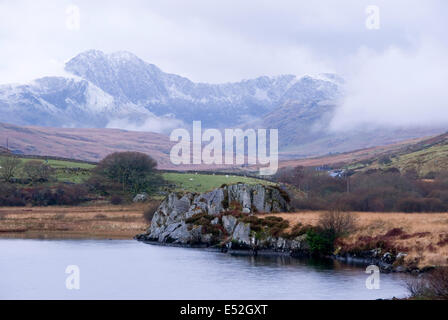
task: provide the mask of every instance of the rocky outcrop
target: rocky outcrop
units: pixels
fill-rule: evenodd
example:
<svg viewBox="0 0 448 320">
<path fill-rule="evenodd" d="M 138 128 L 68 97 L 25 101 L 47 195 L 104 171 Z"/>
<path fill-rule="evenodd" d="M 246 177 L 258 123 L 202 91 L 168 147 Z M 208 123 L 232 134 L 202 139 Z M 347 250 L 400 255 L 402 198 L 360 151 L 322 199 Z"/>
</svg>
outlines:
<svg viewBox="0 0 448 320">
<path fill-rule="evenodd" d="M 240 184 L 226 185 L 203 194 L 189 193 L 182 194 L 172 193 L 163 201 L 155 213 L 147 233 L 136 236 L 137 240 L 184 245 L 202 245 L 209 246 L 214 245 L 228 249 L 235 248 L 255 251 L 259 249 L 265 249 L 288 252 L 292 250 L 306 249 L 305 238 L 293 239 L 285 239 L 268 235 L 261 236 L 252 230 L 250 222 L 244 221 L 245 217 L 249 217 L 255 213 L 264 213 L 285 212 L 289 210 L 289 204 L 287 194 L 277 187 L 261 185 Z"/>
<path fill-rule="evenodd" d="M 219 188 L 203 194 L 189 193 L 182 194 L 176 193 L 170 193 L 160 205 L 154 215 L 150 226 L 146 233 L 135 236 L 137 240 L 165 244 L 188 246 L 215 247 L 225 252 L 249 254 L 285 254 L 297 257 L 309 256 L 318 253 L 315 248 L 311 249 L 307 227 L 300 230 L 288 229 L 289 225 L 286 221 L 278 217 L 271 215 L 258 216 L 253 214 L 261 212 L 267 213 L 284 212 L 289 210 L 288 197 L 282 190 L 272 186 L 237 184 Z M 406 267 L 402 264 L 407 253 L 386 251 L 380 248 L 363 251 L 341 253 L 340 246 L 332 254 L 322 253 L 322 255 L 350 263 L 370 265 L 374 264 L 379 266 L 383 272 L 418 272 L 417 268 Z"/>
</svg>

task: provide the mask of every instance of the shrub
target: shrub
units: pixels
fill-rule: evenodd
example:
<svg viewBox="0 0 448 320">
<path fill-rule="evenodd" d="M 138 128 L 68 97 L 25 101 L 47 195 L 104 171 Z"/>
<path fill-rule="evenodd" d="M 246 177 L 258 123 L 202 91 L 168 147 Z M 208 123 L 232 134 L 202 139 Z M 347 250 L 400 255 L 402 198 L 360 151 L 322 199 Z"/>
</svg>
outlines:
<svg viewBox="0 0 448 320">
<path fill-rule="evenodd" d="M 245 216 L 240 220 L 245 223 L 249 223 L 251 230 L 257 233 L 264 234 L 268 234 L 274 237 L 278 237 L 283 235 L 285 229 L 289 228 L 289 222 L 280 217 L 272 216 L 267 216 L 266 218 L 262 219 L 255 216 Z"/>
<path fill-rule="evenodd" d="M 447 208 L 440 199 L 432 198 L 406 198 L 399 201 L 397 206 L 398 210 L 409 213 L 424 212 L 444 212 Z"/>
<path fill-rule="evenodd" d="M 448 299 L 448 270 L 447 266 L 442 268 L 438 268 L 432 271 L 425 274 L 421 277 L 416 279 L 412 279 L 407 282 L 407 286 L 408 290 L 413 298 L 425 299 Z"/>
<path fill-rule="evenodd" d="M 392 163 L 392 161 L 390 157 L 388 156 L 384 156 L 380 158 L 379 157 L 378 163 L 382 165 L 386 165 Z"/>
<path fill-rule="evenodd" d="M 229 203 L 229 210 L 241 211 L 242 210 L 242 206 L 239 202 L 234 200 Z"/>
<path fill-rule="evenodd" d="M 284 235 L 289 239 L 293 239 L 297 237 L 301 236 L 307 233 L 308 231 L 313 229 L 313 227 L 308 225 L 305 226 L 300 223 L 296 223 L 298 224 L 294 225 L 289 233 L 290 234 Z"/>
<path fill-rule="evenodd" d="M 76 205 L 82 202 L 87 200 L 87 188 L 83 185 L 65 185 L 61 184 L 56 187 L 53 197 L 55 204 L 60 205 Z M 51 191 L 46 193 L 51 197 L 50 195 Z"/>
<path fill-rule="evenodd" d="M 307 242 L 310 247 L 310 250 L 313 255 L 324 255 L 331 254 L 334 250 L 335 234 L 328 230 L 324 231 L 319 229 L 315 230 L 311 229 L 307 231 Z"/>
<path fill-rule="evenodd" d="M 406 198 L 400 200 L 397 205 L 399 211 L 407 212 L 408 213 L 417 212 L 421 212 L 422 210 L 422 201 L 419 199 L 410 198 Z"/>
<path fill-rule="evenodd" d="M 191 224 L 200 225 L 205 222 L 207 221 L 211 221 L 213 218 L 213 216 L 206 214 L 208 213 L 203 212 L 199 212 L 195 214 L 194 214 L 189 218 L 188 218 L 184 221 L 188 224 Z"/>
<path fill-rule="evenodd" d="M 448 208 L 448 172 L 434 173 L 434 181 L 421 181 L 418 175 L 408 172 L 403 174 L 396 168 L 390 168 L 385 170 L 375 169 L 353 174 L 348 182 L 346 177 L 332 177 L 325 171 L 317 171 L 311 168 L 297 168 L 295 169 L 282 169 L 276 176 L 277 181 L 292 184 L 305 194 L 299 197 L 293 197 L 291 204 L 296 210 L 327 210 L 336 209 L 344 211 L 364 211 L 387 212 L 399 211 L 410 212 L 446 212 Z"/>
<path fill-rule="evenodd" d="M 117 195 L 113 195 L 111 198 L 110 202 L 112 203 L 110 204 L 117 205 L 118 205 L 122 203 L 123 201 L 122 197 L 121 197 Z"/>
<path fill-rule="evenodd" d="M 37 160 L 32 160 L 27 162 L 26 162 L 23 167 L 23 171 L 25 174 L 31 181 L 36 182 L 44 182 L 48 181 L 53 173 L 54 170 L 48 165 Z"/>
<path fill-rule="evenodd" d="M 318 224 L 321 229 L 325 232 L 331 233 L 336 237 L 343 236 L 354 230 L 356 223 L 356 219 L 352 213 L 345 212 L 333 210 L 321 214 Z"/>
<path fill-rule="evenodd" d="M 10 182 L 14 176 L 21 163 L 20 159 L 14 156 L 7 156 L 0 159 L 0 177 L 6 182 Z"/>
</svg>

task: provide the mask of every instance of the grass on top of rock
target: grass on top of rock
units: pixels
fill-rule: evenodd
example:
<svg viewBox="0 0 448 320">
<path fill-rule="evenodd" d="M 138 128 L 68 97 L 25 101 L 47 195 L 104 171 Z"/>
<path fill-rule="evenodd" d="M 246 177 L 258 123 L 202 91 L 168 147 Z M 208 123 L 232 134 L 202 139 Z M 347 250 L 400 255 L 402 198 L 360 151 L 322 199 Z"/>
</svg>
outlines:
<svg viewBox="0 0 448 320">
<path fill-rule="evenodd" d="M 218 223 L 216 224 L 212 224 L 212 220 L 216 219 L 217 217 L 208 214 L 204 212 L 199 212 L 186 219 L 185 221 L 187 224 L 191 224 L 197 226 L 202 226 L 201 233 L 204 234 L 212 234 L 215 238 L 215 242 L 218 242 L 217 236 L 218 237 L 226 235 L 226 232 L 222 225 Z"/>
<path fill-rule="evenodd" d="M 212 174 L 194 173 L 183 173 L 167 172 L 162 174 L 164 179 L 170 184 L 175 185 L 174 191 L 187 191 L 200 193 L 207 192 L 225 185 L 229 185 L 238 183 L 251 184 L 276 185 L 275 183 L 255 178 L 235 175 Z"/>
</svg>

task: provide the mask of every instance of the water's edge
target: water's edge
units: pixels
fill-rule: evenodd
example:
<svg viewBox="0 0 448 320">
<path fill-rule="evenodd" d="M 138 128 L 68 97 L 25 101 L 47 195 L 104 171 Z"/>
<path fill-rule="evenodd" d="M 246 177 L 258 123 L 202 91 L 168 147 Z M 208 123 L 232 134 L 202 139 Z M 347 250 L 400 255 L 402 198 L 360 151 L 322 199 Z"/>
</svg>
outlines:
<svg viewBox="0 0 448 320">
<path fill-rule="evenodd" d="M 138 241 L 147 244 L 157 246 L 175 247 L 189 249 L 202 249 L 206 251 L 215 252 L 237 256 L 252 256 L 275 257 L 281 256 L 295 258 L 310 258 L 311 256 L 307 253 L 302 254 L 298 253 L 292 254 L 288 251 L 281 251 L 262 249 L 255 250 L 233 249 L 211 247 L 203 244 L 201 245 L 196 245 L 178 244 L 144 240 L 137 240 Z M 320 257 L 318 258 L 322 260 L 334 260 L 353 266 L 362 267 L 366 267 L 370 265 L 377 265 L 383 273 L 419 273 L 429 271 L 431 268 L 419 269 L 411 269 L 396 267 L 391 264 L 385 263 L 381 259 L 371 258 L 365 258 L 347 254 L 343 256 L 339 255 L 332 255 Z"/>
<path fill-rule="evenodd" d="M 10 288 L 6 290 L 0 290 L 0 299 L 192 299 L 286 299 L 390 299 L 394 297 L 406 297 L 408 293 L 404 281 L 408 276 L 401 274 L 385 274 L 381 276 L 381 290 L 370 290 L 366 286 L 366 281 L 372 274 L 366 274 L 365 264 L 339 262 L 334 259 L 320 259 L 312 257 L 293 257 L 286 252 L 262 250 L 255 254 L 247 250 L 230 250 L 223 254 L 220 249 L 201 246 L 185 246 L 153 242 L 139 243 L 133 240 L 55 240 L 5 239 L 0 241 L 0 288 Z M 81 277 L 81 290 L 67 290 L 66 281 L 71 276 L 67 272 L 67 266 L 75 266 L 79 268 Z"/>
</svg>

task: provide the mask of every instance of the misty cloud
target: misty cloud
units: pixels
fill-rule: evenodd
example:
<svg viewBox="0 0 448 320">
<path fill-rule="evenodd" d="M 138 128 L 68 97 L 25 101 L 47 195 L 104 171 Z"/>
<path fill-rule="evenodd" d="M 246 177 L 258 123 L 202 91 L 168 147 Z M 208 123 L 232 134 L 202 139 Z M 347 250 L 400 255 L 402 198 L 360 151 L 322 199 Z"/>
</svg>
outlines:
<svg viewBox="0 0 448 320">
<path fill-rule="evenodd" d="M 49 0 L 0 1 L 0 83 L 22 82 L 49 75 L 63 75 L 64 62 L 81 52 L 90 49 L 98 49 L 107 53 L 124 50 L 132 52 L 146 61 L 155 64 L 165 71 L 185 76 L 194 81 L 217 83 L 251 78 L 263 75 L 294 74 L 299 75 L 335 72 L 347 79 L 346 98 L 332 123 L 333 130 L 368 124 L 372 125 L 445 124 L 448 116 L 445 103 L 448 99 L 448 93 L 444 86 L 447 82 L 447 66 L 446 61 L 448 42 L 446 35 L 448 4 L 445 0 L 377 0 L 373 3 L 369 0 L 324 0 L 312 1 L 280 0 L 232 0 L 220 1 L 198 0 L 161 0 L 97 1 L 78 0 L 73 2 Z M 381 22 L 379 30 L 366 30 L 366 7 L 372 4 L 379 6 Z M 70 3 L 78 6 L 80 11 L 80 29 L 75 31 L 67 28 L 67 7 Z M 165 124 L 150 118 L 142 126 L 160 132 L 165 130 Z M 110 125 L 123 128 L 141 128 L 129 120 L 113 120 Z"/>
<path fill-rule="evenodd" d="M 448 93 L 447 89 L 448 77 L 448 49 L 437 43 L 427 42 L 413 52 L 407 52 L 401 48 L 392 47 L 380 54 L 366 48 L 360 50 L 350 67 L 352 72 L 346 76 L 346 92 L 344 100 L 338 109 L 331 125 L 332 129 L 347 130 L 367 126 L 443 126 L 448 124 Z"/>
<path fill-rule="evenodd" d="M 127 118 L 121 119 L 113 119 L 107 124 L 106 128 L 120 129 L 130 131 L 136 131 L 151 132 L 169 134 L 173 129 L 181 127 L 185 127 L 184 123 L 180 120 L 172 118 L 166 117 L 161 117 L 151 116 L 142 121 L 135 121 Z"/>
</svg>

